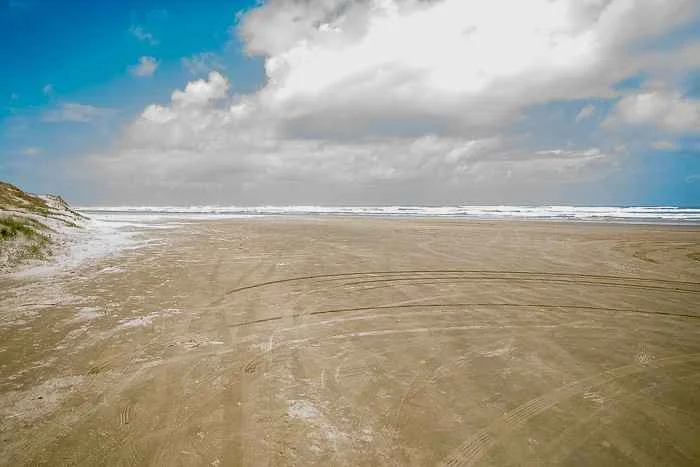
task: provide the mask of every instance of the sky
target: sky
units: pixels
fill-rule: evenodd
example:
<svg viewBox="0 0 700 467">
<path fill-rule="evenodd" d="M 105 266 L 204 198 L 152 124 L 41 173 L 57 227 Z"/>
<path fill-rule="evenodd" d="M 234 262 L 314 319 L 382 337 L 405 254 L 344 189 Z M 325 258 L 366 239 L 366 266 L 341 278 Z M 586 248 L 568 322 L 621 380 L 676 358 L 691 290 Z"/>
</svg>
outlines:
<svg viewBox="0 0 700 467">
<path fill-rule="evenodd" d="M 260 1 L 54 0 L 0 0 L 0 178 L 37 193 L 58 193 L 77 205 L 290 205 L 442 205 L 492 204 L 700 206 L 700 0 L 264 0 Z"/>
</svg>

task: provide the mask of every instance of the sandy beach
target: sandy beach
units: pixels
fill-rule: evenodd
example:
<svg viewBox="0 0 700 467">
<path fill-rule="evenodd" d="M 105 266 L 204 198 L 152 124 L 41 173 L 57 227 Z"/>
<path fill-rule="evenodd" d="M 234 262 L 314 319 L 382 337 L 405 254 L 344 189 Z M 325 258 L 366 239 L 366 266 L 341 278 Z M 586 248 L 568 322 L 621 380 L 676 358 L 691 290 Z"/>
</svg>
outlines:
<svg viewBox="0 0 700 467">
<path fill-rule="evenodd" d="M 52 275 L 0 277 L 0 465 L 151 465 L 155 466 L 392 465 L 699 465 L 700 459 L 700 227 L 513 221 L 484 221 L 318 217 L 180 221 L 165 229 L 144 229 L 150 244 Z"/>
</svg>

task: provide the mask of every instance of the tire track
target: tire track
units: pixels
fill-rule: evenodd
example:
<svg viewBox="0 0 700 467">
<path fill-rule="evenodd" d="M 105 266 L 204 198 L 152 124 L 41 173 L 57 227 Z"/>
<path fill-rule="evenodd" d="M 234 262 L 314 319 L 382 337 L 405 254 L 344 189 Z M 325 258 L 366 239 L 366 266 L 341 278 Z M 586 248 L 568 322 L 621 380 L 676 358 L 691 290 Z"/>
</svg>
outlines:
<svg viewBox="0 0 700 467">
<path fill-rule="evenodd" d="M 131 420 L 131 405 L 127 403 L 124 408 L 123 407 L 120 411 L 120 426 L 122 426 L 129 425 Z"/>
<path fill-rule="evenodd" d="M 243 327 L 273 322 L 282 320 L 286 318 L 296 318 L 302 316 L 316 316 L 330 314 L 382 310 L 399 309 L 438 308 L 476 307 L 531 308 L 558 309 L 571 309 L 591 311 L 600 311 L 637 314 L 693 319 L 699 319 L 700 315 L 685 314 L 660 311 L 644 310 L 577 305 L 526 304 L 500 303 L 476 302 L 466 302 L 464 303 L 442 304 L 421 304 L 387 305 L 343 308 L 317 311 L 287 315 L 281 315 L 238 323 L 227 325 L 230 327 Z"/>
<path fill-rule="evenodd" d="M 600 419 L 603 414 L 614 418 L 615 422 L 620 419 L 621 415 L 615 412 L 613 408 L 627 407 L 627 410 L 639 410 L 640 406 L 645 408 L 638 412 L 653 420 L 660 426 L 667 430 L 674 425 L 673 414 L 669 414 L 668 406 L 663 406 L 651 400 L 643 394 L 649 387 L 643 387 L 630 392 L 620 387 L 614 387 L 614 392 L 610 395 L 605 394 L 605 401 L 602 405 L 581 418 L 573 425 L 567 428 L 556 438 L 547 444 L 540 458 L 549 465 L 558 465 L 562 463 L 592 436 L 602 431 L 612 423 L 601 424 Z M 697 445 L 691 433 L 678 429 L 668 432 L 669 438 L 673 440 L 682 440 L 684 445 L 691 446 Z"/>
<path fill-rule="evenodd" d="M 379 281 L 383 280 L 382 276 L 397 276 L 411 274 L 419 275 L 428 274 L 437 274 L 441 275 L 454 274 L 511 275 L 532 277 L 537 276 L 542 276 L 542 280 L 550 280 L 554 278 L 561 277 L 582 279 L 630 281 L 638 281 L 637 286 L 644 287 L 644 283 L 651 284 L 655 283 L 682 286 L 691 286 L 700 287 L 700 282 L 680 281 L 665 279 L 643 278 L 637 277 L 606 275 L 599 275 L 576 273 L 566 273 L 523 271 L 473 270 L 405 270 L 403 271 L 377 271 L 323 274 L 292 277 L 256 283 L 235 288 L 225 292 L 224 296 L 210 302 L 209 306 L 214 306 L 222 303 L 228 296 L 249 290 L 275 285 L 314 280 L 321 282 L 329 282 L 348 278 L 350 279 L 375 278 Z M 700 290 L 696 290 L 667 287 L 668 290 L 681 290 L 700 294 Z M 430 277 L 418 276 L 424 279 L 430 279 Z"/>
<path fill-rule="evenodd" d="M 441 377 L 438 375 L 448 369 L 455 369 L 460 368 L 464 365 L 465 359 L 463 355 L 460 359 L 451 360 L 447 363 L 439 366 L 429 372 L 423 372 L 419 368 L 411 379 L 408 386 L 399 402 L 392 421 L 390 425 L 394 432 L 398 433 L 404 416 L 403 410 L 407 402 L 411 400 L 427 387 L 435 385 Z"/>
<path fill-rule="evenodd" d="M 631 365 L 604 372 L 599 375 L 581 380 L 523 405 L 504 418 L 503 436 L 516 429 L 530 418 L 560 402 L 577 394 L 581 394 L 592 387 L 607 383 L 621 377 L 668 365 L 700 360 L 700 353 L 658 360 L 649 366 Z M 483 329 L 483 326 L 454 326 L 441 328 L 389 329 L 382 332 L 352 333 L 338 334 L 321 338 L 305 338 L 280 341 L 257 356 L 258 359 L 269 358 L 271 353 L 290 345 L 298 345 L 320 340 L 349 338 L 416 333 Z M 496 429 L 482 430 L 476 437 L 476 441 L 472 440 L 466 448 L 459 451 L 466 455 L 468 459 L 481 457 L 485 451 L 485 446 L 489 448 L 500 440 L 495 437 Z M 228 354 L 240 351 L 239 347 L 235 349 L 228 349 L 222 352 L 215 352 L 207 355 L 211 356 Z M 189 358 L 201 358 L 202 355 L 196 356 L 190 355 Z M 446 465 L 470 465 L 459 463 Z"/>
<path fill-rule="evenodd" d="M 603 426 L 600 422 L 601 415 L 607 413 L 614 413 L 611 408 L 620 407 L 620 400 L 624 397 L 629 397 L 632 395 L 621 392 L 613 397 L 607 397 L 604 405 L 596 408 L 577 420 L 573 425 L 569 426 L 560 433 L 559 436 L 547 444 L 539 458 L 550 465 L 560 465 L 574 452 L 590 438 L 602 430 Z"/>
<path fill-rule="evenodd" d="M 343 284 L 343 286 L 353 286 L 397 282 L 409 282 L 420 284 L 427 284 L 431 285 L 438 281 L 498 281 L 521 282 L 541 282 L 546 281 L 548 285 L 554 283 L 601 286 L 612 287 L 631 288 L 647 290 L 665 290 L 684 293 L 700 293 L 700 290 L 696 290 L 677 287 L 668 287 L 620 282 L 606 282 L 602 281 L 570 279 L 523 277 L 504 277 L 481 275 L 483 276 L 438 276 L 432 277 L 428 276 L 387 278 L 383 278 L 368 280 L 353 281 Z M 418 282 L 420 281 L 430 281 L 428 282 Z"/>
<path fill-rule="evenodd" d="M 239 368 L 244 369 L 251 368 L 247 375 L 252 378 L 256 374 L 255 370 L 265 358 L 270 358 L 271 354 L 285 347 L 330 340 L 354 339 L 368 337 L 377 337 L 406 334 L 424 334 L 448 332 L 473 331 L 482 331 L 490 329 L 497 329 L 501 331 L 505 329 L 520 329 L 524 328 L 535 329 L 553 329 L 561 326 L 556 324 L 512 325 L 502 325 L 498 326 L 477 324 L 475 325 L 403 328 L 393 329 L 376 329 L 369 331 L 359 331 L 333 334 L 320 337 L 306 337 L 294 339 L 281 340 L 268 346 L 253 357 L 244 361 Z M 230 349 L 214 354 L 208 354 L 207 356 L 228 354 L 235 352 L 235 349 Z M 295 330 L 295 328 L 282 328 L 279 332 Z M 481 337 L 493 337 L 482 333 Z M 252 342 L 254 339 L 246 339 L 246 342 Z M 597 330 L 603 327 L 596 327 Z"/>
<path fill-rule="evenodd" d="M 700 361 L 700 353 L 694 353 L 656 360 L 651 364 L 644 366 L 637 364 L 627 365 L 603 372 L 596 375 L 573 382 L 525 403 L 496 420 L 463 443 L 441 462 L 440 465 L 450 467 L 469 466 L 480 460 L 489 450 L 512 432 L 518 429 L 530 419 L 570 398 L 588 391 L 594 388 L 624 377 L 657 369 L 667 366 Z"/>
<path fill-rule="evenodd" d="M 245 465 L 251 454 L 250 449 L 243 440 L 246 432 L 246 415 L 243 403 L 246 398 L 247 384 L 245 376 L 255 372 L 255 367 L 249 368 L 245 366 L 240 368 L 236 375 L 226 385 L 221 397 L 225 401 L 223 410 L 224 426 L 224 445 L 222 455 L 222 461 L 224 465 Z M 239 283 L 243 282 L 245 278 L 254 276 L 269 277 L 275 269 L 280 253 L 276 252 L 269 257 L 257 262 L 238 279 Z M 239 349 L 238 344 L 250 337 L 246 328 L 237 328 L 227 324 L 227 311 L 221 311 L 222 328 L 230 331 L 225 333 L 227 342 L 232 349 Z M 246 300 L 242 305 L 244 319 L 253 317 L 257 310 L 253 295 L 252 300 Z"/>
</svg>

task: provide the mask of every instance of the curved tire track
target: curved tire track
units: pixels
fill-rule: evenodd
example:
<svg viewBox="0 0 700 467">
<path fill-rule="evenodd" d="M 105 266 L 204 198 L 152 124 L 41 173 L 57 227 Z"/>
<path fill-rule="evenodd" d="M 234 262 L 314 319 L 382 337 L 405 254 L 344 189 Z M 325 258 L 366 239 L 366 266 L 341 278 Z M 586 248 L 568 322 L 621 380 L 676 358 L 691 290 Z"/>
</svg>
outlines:
<svg viewBox="0 0 700 467">
<path fill-rule="evenodd" d="M 261 282 L 235 288 L 225 292 L 223 297 L 213 301 L 208 305 L 212 306 L 222 303 L 226 297 L 245 291 L 274 285 L 315 280 L 332 282 L 336 280 L 349 279 L 375 278 L 379 281 L 383 280 L 382 276 L 397 276 L 411 274 L 417 275 L 430 274 L 446 275 L 451 274 L 469 274 L 526 276 L 534 279 L 534 276 L 542 276 L 540 280 L 548 280 L 559 277 L 568 277 L 571 282 L 574 278 L 605 281 L 615 280 L 620 281 L 638 281 L 637 285 L 644 288 L 645 284 L 664 284 L 680 286 L 694 286 L 699 288 L 698 290 L 664 287 L 649 285 L 649 287 L 700 293 L 700 282 L 682 281 L 663 279 L 608 275 L 599 275 L 576 273 L 553 272 L 517 271 L 481 270 L 404 270 L 402 271 L 373 271 L 300 276 Z M 423 279 L 430 279 L 429 277 L 417 276 Z M 616 285 L 623 285 L 615 283 L 610 283 Z"/>
<path fill-rule="evenodd" d="M 303 316 L 314 316 L 339 313 L 347 313 L 379 310 L 402 309 L 437 308 L 476 307 L 531 308 L 558 309 L 571 309 L 591 311 L 598 311 L 639 314 L 694 319 L 699 319 L 700 315 L 685 314 L 659 311 L 603 307 L 580 305 L 523 304 L 501 303 L 473 302 L 469 303 L 433 304 L 380 305 L 376 306 L 356 307 L 316 311 L 286 315 L 281 315 L 238 323 L 229 325 L 229 327 L 242 327 L 278 321 L 288 318 L 297 318 Z"/>
<path fill-rule="evenodd" d="M 528 277 L 508 277 L 505 275 L 511 275 L 516 276 L 520 274 L 508 273 L 504 273 L 503 277 L 486 275 L 474 276 L 426 276 L 382 278 L 347 282 L 342 286 L 351 286 L 397 282 L 408 282 L 428 284 L 433 284 L 438 281 L 498 281 L 521 282 L 541 282 L 546 281 L 548 285 L 553 283 L 612 287 L 631 288 L 649 290 L 666 290 L 675 292 L 690 293 L 700 293 L 700 290 L 696 290 L 677 287 L 669 287 L 645 284 L 641 283 L 600 281 L 595 280 L 564 279 L 549 277 L 544 278 Z M 418 282 L 420 281 L 431 281 L 429 282 Z"/>
</svg>

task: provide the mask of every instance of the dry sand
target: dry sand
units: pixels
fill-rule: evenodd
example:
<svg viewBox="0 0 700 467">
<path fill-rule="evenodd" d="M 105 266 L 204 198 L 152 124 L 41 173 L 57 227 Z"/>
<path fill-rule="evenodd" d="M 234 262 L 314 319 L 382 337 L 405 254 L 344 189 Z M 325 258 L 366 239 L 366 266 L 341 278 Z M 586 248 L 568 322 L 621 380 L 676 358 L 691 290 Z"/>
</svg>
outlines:
<svg viewBox="0 0 700 467">
<path fill-rule="evenodd" d="M 49 278 L 0 278 L 0 465 L 156 465 L 160 466 L 375 465 L 699 465 L 700 453 L 700 229 L 683 227 L 435 220 L 307 218 L 191 222 L 171 230 L 152 230 L 159 243 Z"/>
</svg>

